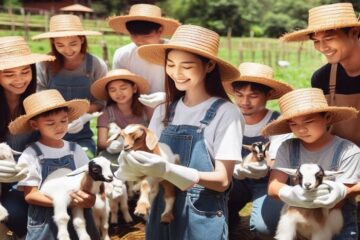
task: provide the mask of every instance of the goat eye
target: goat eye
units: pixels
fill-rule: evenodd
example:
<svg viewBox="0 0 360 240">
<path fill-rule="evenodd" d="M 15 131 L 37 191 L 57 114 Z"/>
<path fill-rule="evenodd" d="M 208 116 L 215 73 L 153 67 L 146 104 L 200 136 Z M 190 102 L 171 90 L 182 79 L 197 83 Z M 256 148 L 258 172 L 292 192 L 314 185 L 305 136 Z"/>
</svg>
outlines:
<svg viewBox="0 0 360 240">
<path fill-rule="evenodd" d="M 96 167 L 93 167 L 92 170 L 92 172 L 96 173 L 100 172 L 100 169 Z"/>
</svg>

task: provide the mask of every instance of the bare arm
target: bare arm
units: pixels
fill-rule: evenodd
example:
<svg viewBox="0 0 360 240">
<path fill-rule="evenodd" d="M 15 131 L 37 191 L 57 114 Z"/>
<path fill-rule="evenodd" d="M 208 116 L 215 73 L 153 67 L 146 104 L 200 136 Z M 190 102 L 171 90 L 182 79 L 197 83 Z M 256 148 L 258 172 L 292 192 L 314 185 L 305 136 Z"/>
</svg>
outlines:
<svg viewBox="0 0 360 240">
<path fill-rule="evenodd" d="M 227 190 L 229 188 L 232 178 L 233 170 L 235 165 L 235 161 L 222 161 L 216 160 L 215 163 L 215 170 L 212 172 L 199 172 L 199 184 L 209 189 L 214 190 L 219 192 L 223 192 Z"/>
<path fill-rule="evenodd" d="M 29 204 L 31 204 L 46 207 L 53 207 L 53 203 L 52 199 L 46 196 L 42 193 L 39 191 L 37 187 L 34 187 L 24 186 L 24 191 L 25 201 Z"/>
<path fill-rule="evenodd" d="M 280 200 L 279 196 L 278 195 L 281 188 L 285 185 L 288 178 L 288 175 L 285 173 L 275 169 L 271 170 L 269 182 L 268 187 L 268 195 L 273 198 L 279 200 Z"/>
<path fill-rule="evenodd" d="M 103 150 L 107 148 L 109 144 L 107 142 L 108 137 L 108 133 L 109 129 L 104 127 L 99 127 L 98 130 L 98 135 L 97 142 L 98 148 L 99 150 Z"/>
<path fill-rule="evenodd" d="M 91 103 L 90 106 L 88 113 L 94 113 L 92 112 L 102 111 L 100 110 L 104 107 L 102 105 L 94 103 Z"/>
</svg>

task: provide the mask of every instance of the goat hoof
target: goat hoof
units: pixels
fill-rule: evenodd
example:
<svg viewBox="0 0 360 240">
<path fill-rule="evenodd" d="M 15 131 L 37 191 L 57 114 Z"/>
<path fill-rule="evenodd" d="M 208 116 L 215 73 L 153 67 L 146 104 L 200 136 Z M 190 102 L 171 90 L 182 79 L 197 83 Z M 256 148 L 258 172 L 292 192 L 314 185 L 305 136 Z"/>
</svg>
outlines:
<svg viewBox="0 0 360 240">
<path fill-rule="evenodd" d="M 148 215 L 148 211 L 150 208 L 150 204 L 148 203 L 138 203 L 135 209 L 134 214 L 138 216 L 143 217 Z"/>
<path fill-rule="evenodd" d="M 166 214 L 162 214 L 161 219 L 161 223 L 168 224 L 174 219 L 174 217 L 172 213 L 164 213 Z"/>
</svg>

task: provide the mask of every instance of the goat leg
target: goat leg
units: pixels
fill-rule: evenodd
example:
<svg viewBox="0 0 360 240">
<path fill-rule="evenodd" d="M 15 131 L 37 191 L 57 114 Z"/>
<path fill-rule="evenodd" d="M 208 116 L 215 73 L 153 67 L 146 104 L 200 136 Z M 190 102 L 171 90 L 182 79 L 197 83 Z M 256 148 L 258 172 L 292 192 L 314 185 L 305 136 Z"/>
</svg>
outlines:
<svg viewBox="0 0 360 240">
<path fill-rule="evenodd" d="M 161 183 L 164 189 L 164 194 L 165 208 L 162 214 L 161 215 L 161 222 L 164 223 L 170 223 L 174 218 L 172 211 L 174 205 L 175 199 L 175 187 L 170 182 L 166 181 L 162 181 Z"/>
<path fill-rule="evenodd" d="M 79 240 L 90 240 L 90 237 L 86 231 L 86 223 L 83 210 L 82 208 L 74 207 L 71 208 L 73 216 L 73 221 L 74 229 L 76 230 Z"/>
</svg>

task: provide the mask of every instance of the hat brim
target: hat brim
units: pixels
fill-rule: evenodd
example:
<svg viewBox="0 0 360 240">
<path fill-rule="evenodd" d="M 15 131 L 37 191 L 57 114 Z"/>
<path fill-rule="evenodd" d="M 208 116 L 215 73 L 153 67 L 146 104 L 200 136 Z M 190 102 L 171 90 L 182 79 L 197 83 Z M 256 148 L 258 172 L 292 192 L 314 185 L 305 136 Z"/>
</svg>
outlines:
<svg viewBox="0 0 360 240">
<path fill-rule="evenodd" d="M 106 85 L 110 82 L 116 80 L 128 80 L 133 82 L 136 84 L 140 94 L 145 94 L 149 92 L 150 88 L 150 86 L 148 82 L 143 78 L 139 76 L 122 74 L 120 75 L 115 75 L 101 78 L 94 82 L 91 86 L 91 94 L 96 98 L 100 100 L 107 100 L 109 99 L 109 95 L 106 89 Z"/>
<path fill-rule="evenodd" d="M 81 36 L 98 35 L 102 35 L 102 33 L 101 32 L 93 31 L 60 31 L 56 32 L 48 32 L 36 35 L 33 38 L 32 36 L 32 40 L 44 39 L 49 38 L 65 37 L 76 36 Z"/>
<path fill-rule="evenodd" d="M 294 89 L 289 85 L 287 84 L 274 79 L 258 77 L 251 76 L 241 75 L 239 79 L 229 82 L 224 82 L 223 84 L 225 89 L 228 94 L 233 95 L 235 94 L 232 85 L 232 83 L 239 81 L 243 81 L 256 83 L 264 85 L 269 87 L 273 90 L 270 93 L 269 100 L 277 99 L 279 98 L 286 93 Z"/>
<path fill-rule="evenodd" d="M 310 114 L 325 112 L 329 113 L 330 117 L 329 124 L 333 124 L 338 122 L 352 119 L 357 117 L 358 112 L 355 108 L 349 107 L 340 107 L 331 106 L 323 108 L 325 107 L 316 109 L 316 108 L 310 110 L 308 109 L 305 111 L 300 111 L 286 116 L 282 115 L 264 127 L 261 133 L 266 136 L 283 134 L 292 132 L 287 121 L 293 118 Z"/>
<path fill-rule="evenodd" d="M 54 106 L 50 106 L 48 107 L 32 113 L 31 114 L 27 114 L 20 116 L 13 121 L 9 124 L 9 130 L 11 134 L 21 134 L 26 133 L 32 131 L 32 129 L 29 123 L 29 120 L 35 116 L 36 116 L 42 113 L 55 109 L 63 107 L 68 107 L 69 111 L 68 110 L 68 115 L 69 123 L 78 118 L 87 112 L 90 106 L 88 101 L 83 99 L 76 99 L 68 101 L 67 101 L 61 104 L 57 104 Z"/>
<path fill-rule="evenodd" d="M 174 44 L 148 44 L 150 45 L 145 45 L 138 48 L 138 53 L 141 57 L 150 62 L 156 64 L 161 65 L 165 65 L 165 49 L 171 49 L 185 51 L 196 54 L 215 61 L 220 69 L 221 81 L 230 81 L 236 79 L 240 77 L 240 72 L 236 67 L 229 63 L 209 53 L 197 48 L 186 46 Z"/>
<path fill-rule="evenodd" d="M 328 30 L 332 30 L 349 27 L 360 27 L 360 22 L 340 22 L 342 23 L 338 23 L 329 25 L 325 25 L 314 28 L 308 28 L 284 34 L 280 39 L 281 40 L 285 42 L 298 41 L 304 41 L 309 40 L 309 34 Z"/>
<path fill-rule="evenodd" d="M 136 16 L 125 15 L 123 16 L 109 17 L 108 22 L 109 26 L 117 32 L 126 34 L 130 34 L 129 33 L 126 27 L 126 23 L 130 21 L 144 21 L 153 22 L 162 25 L 163 29 L 162 34 L 165 35 L 172 35 L 180 24 L 177 20 L 169 18 L 161 17 L 140 16 Z"/>
<path fill-rule="evenodd" d="M 0 71 L 7 69 L 23 66 L 38 63 L 36 62 L 49 61 L 54 61 L 56 57 L 52 56 L 43 54 L 34 54 L 36 53 L 33 54 L 16 57 L 10 57 L 0 61 Z"/>
</svg>

